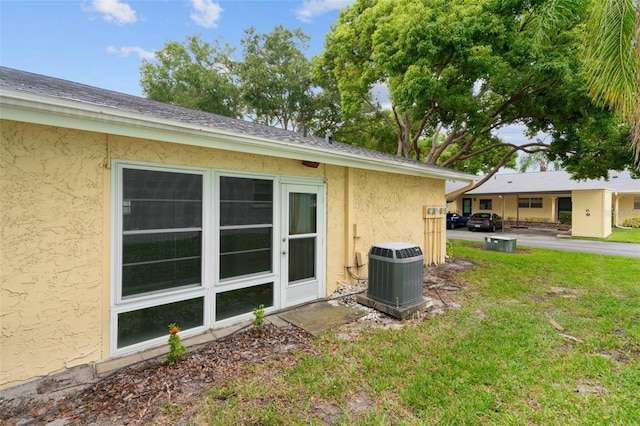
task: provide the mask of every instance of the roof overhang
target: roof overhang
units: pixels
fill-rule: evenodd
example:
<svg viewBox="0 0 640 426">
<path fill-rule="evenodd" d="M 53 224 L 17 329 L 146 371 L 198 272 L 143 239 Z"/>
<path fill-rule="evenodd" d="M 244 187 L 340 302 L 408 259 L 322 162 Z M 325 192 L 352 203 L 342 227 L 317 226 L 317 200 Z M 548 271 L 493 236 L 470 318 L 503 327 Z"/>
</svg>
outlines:
<svg viewBox="0 0 640 426">
<path fill-rule="evenodd" d="M 399 174 L 441 179 L 450 179 L 468 182 L 477 178 L 472 175 L 444 168 L 432 168 L 424 167 L 419 164 L 404 164 L 381 158 L 370 158 L 347 152 L 329 150 L 314 146 L 264 138 L 216 128 L 157 117 L 110 107 L 29 92 L 5 88 L 0 88 L 0 118 L 10 120 L 137 138 L 148 139 L 179 144 L 196 146 L 300 160 L 309 160 L 326 164 Z"/>
</svg>

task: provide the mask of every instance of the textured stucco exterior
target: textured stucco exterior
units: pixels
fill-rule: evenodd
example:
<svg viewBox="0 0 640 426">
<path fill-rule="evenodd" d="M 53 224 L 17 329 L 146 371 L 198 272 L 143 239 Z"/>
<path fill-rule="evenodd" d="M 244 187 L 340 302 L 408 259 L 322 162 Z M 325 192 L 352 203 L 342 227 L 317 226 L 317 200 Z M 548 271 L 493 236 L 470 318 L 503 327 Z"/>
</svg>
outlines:
<svg viewBox="0 0 640 426">
<path fill-rule="evenodd" d="M 587 237 L 605 238 L 612 234 L 611 218 L 612 208 L 612 202 L 611 191 L 605 190 L 583 190 L 583 191 L 572 191 L 572 234 Z"/>
<path fill-rule="evenodd" d="M 355 265 L 356 252 L 365 256 L 371 244 L 388 241 L 402 241 L 420 245 L 434 262 L 444 261 L 445 252 L 444 220 L 439 215 L 445 204 L 443 180 L 395 174 L 324 164 L 316 168 L 306 167 L 298 160 L 243 153 L 41 125 L 1 120 L 2 140 L 0 155 L 0 216 L 2 224 L 2 248 L 0 252 L 1 328 L 0 345 L 2 353 L 0 389 L 79 365 L 97 363 L 109 359 L 111 268 L 111 165 L 113 160 L 132 161 L 323 179 L 327 190 L 326 223 L 326 292 L 332 294 L 339 282 L 354 282 L 356 276 L 366 276 L 366 267 Z"/>
<path fill-rule="evenodd" d="M 626 219 L 631 218 L 640 218 L 640 209 L 634 209 L 637 203 L 634 203 L 634 199 L 640 198 L 640 187 L 637 194 L 613 194 L 613 207 L 615 215 L 617 225 L 622 225 Z"/>
<path fill-rule="evenodd" d="M 497 195 L 490 195 L 484 196 L 480 195 L 472 196 L 461 196 L 449 204 L 448 210 L 462 215 L 463 211 L 463 198 L 471 198 L 472 213 L 482 210 L 480 207 L 481 200 L 491 200 L 491 211 L 500 215 L 509 220 L 525 220 L 525 218 L 534 218 L 545 219 L 549 221 L 557 221 L 557 214 L 558 198 L 563 197 L 570 197 L 570 192 L 564 195 L 528 194 L 519 198 L 542 198 L 542 207 L 538 208 L 524 207 L 518 208 L 518 197 L 515 195 L 506 195 L 502 197 Z M 503 198 L 504 200 L 504 210 L 503 207 Z"/>
<path fill-rule="evenodd" d="M 106 138 L 102 135 L 2 121 L 0 125 L 2 137 L 0 156 L 0 208 L 2 248 L 0 252 L 2 331 L 0 344 L 2 349 L 1 384 L 6 385 L 74 366 L 97 361 L 103 358 L 104 318 L 102 310 L 105 302 L 104 247 L 107 236 L 103 233 L 105 200 L 103 191 Z"/>
</svg>

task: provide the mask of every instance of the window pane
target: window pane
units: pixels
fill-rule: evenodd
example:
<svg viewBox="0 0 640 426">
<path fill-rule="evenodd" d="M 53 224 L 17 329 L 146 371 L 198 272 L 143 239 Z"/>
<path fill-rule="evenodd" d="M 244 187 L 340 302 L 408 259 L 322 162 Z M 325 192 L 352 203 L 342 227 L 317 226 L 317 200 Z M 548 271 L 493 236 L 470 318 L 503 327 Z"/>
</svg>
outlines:
<svg viewBox="0 0 640 426">
<path fill-rule="evenodd" d="M 220 226 L 232 226 L 272 224 L 273 222 L 272 203 L 237 201 L 228 202 L 220 201 Z"/>
<path fill-rule="evenodd" d="M 204 298 L 197 298 L 124 313 L 118 315 L 118 328 L 117 347 L 120 348 L 159 337 L 164 336 L 168 337 L 168 325 L 175 322 L 181 330 L 185 330 L 203 325 L 204 309 Z"/>
<path fill-rule="evenodd" d="M 139 230 L 202 227 L 202 175 L 129 169 L 123 169 L 123 230 Z"/>
<path fill-rule="evenodd" d="M 226 226 L 260 224 L 273 224 L 273 182 L 270 180 L 265 180 L 242 178 L 220 177 L 220 226 Z"/>
<path fill-rule="evenodd" d="M 533 208 L 542 208 L 543 206 L 542 198 L 531 198 L 530 201 L 530 207 Z"/>
<path fill-rule="evenodd" d="M 259 228 L 257 229 L 247 229 L 225 230 L 220 230 L 220 277 L 221 279 L 263 272 L 272 272 L 272 228 Z"/>
<path fill-rule="evenodd" d="M 316 217 L 317 207 L 316 194 L 298 193 L 289 193 L 289 234 L 291 235 L 311 233 L 316 233 Z"/>
<path fill-rule="evenodd" d="M 122 297 L 149 292 L 190 285 L 197 285 L 201 283 L 201 232 L 185 232 L 183 233 L 170 233 L 135 235 L 123 235 Z"/>
<path fill-rule="evenodd" d="M 493 200 L 480 200 L 480 206 L 479 204 L 480 210 L 491 210 L 491 201 Z"/>
<path fill-rule="evenodd" d="M 639 210 L 640 208 L 640 196 L 634 196 L 634 210 Z"/>
<path fill-rule="evenodd" d="M 530 199 L 528 198 L 520 198 L 518 201 L 518 207 L 521 208 L 528 208 L 530 203 Z"/>
<path fill-rule="evenodd" d="M 289 242 L 289 276 L 288 281 L 292 282 L 304 279 L 315 277 L 315 238 L 311 238 L 291 239 Z"/>
<path fill-rule="evenodd" d="M 267 307 L 273 306 L 273 283 L 270 283 L 216 294 L 216 321 L 251 312 L 261 304 Z"/>
</svg>

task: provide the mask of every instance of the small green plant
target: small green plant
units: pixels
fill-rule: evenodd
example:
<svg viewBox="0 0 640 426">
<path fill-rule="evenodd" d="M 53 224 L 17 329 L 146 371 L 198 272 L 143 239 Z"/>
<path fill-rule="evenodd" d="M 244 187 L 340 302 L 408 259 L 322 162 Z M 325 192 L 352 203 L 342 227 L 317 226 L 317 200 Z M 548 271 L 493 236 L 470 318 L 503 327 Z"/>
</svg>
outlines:
<svg viewBox="0 0 640 426">
<path fill-rule="evenodd" d="M 169 403 L 161 403 L 160 406 L 160 411 L 165 415 L 173 417 L 177 417 L 181 416 L 183 412 L 183 408 L 181 405 Z"/>
<path fill-rule="evenodd" d="M 176 324 L 174 323 L 168 325 L 169 331 L 169 352 L 166 356 L 167 361 L 169 366 L 173 366 L 177 362 L 179 361 L 186 351 L 186 347 L 182 343 L 180 338 L 178 334 L 180 330 Z"/>
<path fill-rule="evenodd" d="M 265 313 L 264 312 L 264 304 L 260 304 L 258 307 L 253 309 L 253 312 L 255 317 L 253 321 L 253 325 L 255 328 L 259 328 L 263 325 Z"/>
</svg>

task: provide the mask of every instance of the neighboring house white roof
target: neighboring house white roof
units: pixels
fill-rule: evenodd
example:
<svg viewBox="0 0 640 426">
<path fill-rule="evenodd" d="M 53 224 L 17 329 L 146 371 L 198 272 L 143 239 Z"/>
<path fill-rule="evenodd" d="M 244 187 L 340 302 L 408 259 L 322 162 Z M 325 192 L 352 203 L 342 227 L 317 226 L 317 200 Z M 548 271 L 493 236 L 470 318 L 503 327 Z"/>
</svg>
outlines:
<svg viewBox="0 0 640 426">
<path fill-rule="evenodd" d="M 479 187 L 465 193 L 467 195 L 531 194 L 550 193 L 568 193 L 574 190 L 608 189 L 618 193 L 640 193 L 640 179 L 633 179 L 629 171 L 618 172 L 613 170 L 609 172 L 610 180 L 600 179 L 593 179 L 581 181 L 572 180 L 570 174 L 565 171 L 546 171 L 541 172 L 496 174 Z M 465 183 L 447 181 L 446 192 L 450 193 L 466 185 Z"/>
<path fill-rule="evenodd" d="M 184 144 L 316 162 L 400 174 L 468 182 L 478 179 L 473 175 L 363 148 L 317 137 L 222 116 L 72 82 L 4 67 L 0 67 L 0 118 L 31 123 L 48 125 Z"/>
</svg>

